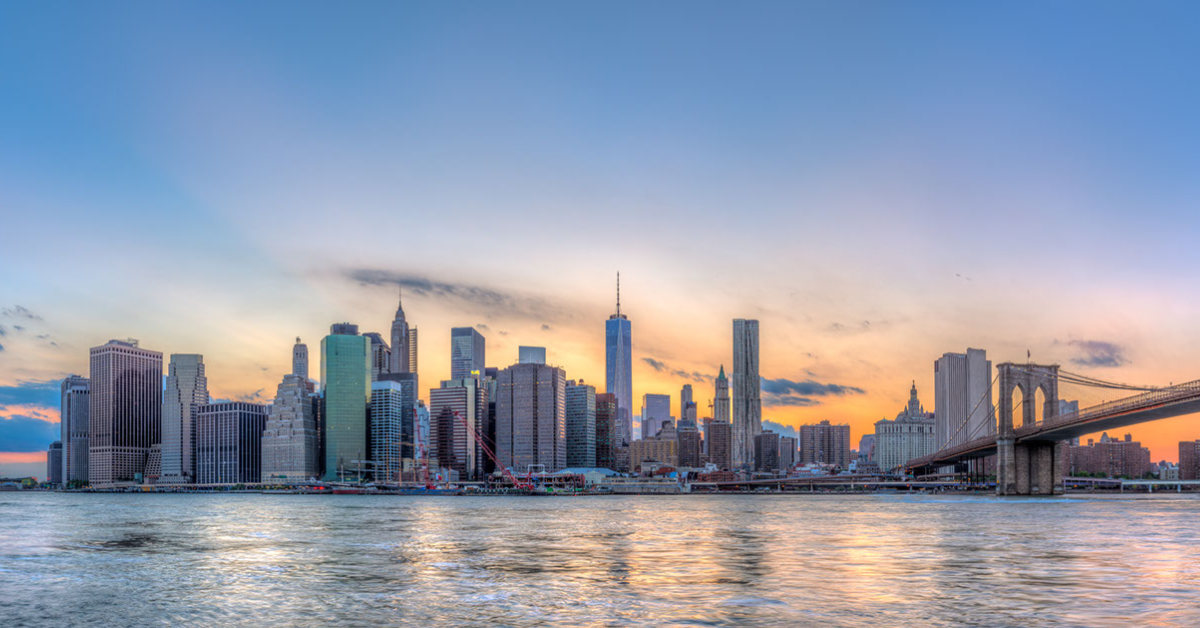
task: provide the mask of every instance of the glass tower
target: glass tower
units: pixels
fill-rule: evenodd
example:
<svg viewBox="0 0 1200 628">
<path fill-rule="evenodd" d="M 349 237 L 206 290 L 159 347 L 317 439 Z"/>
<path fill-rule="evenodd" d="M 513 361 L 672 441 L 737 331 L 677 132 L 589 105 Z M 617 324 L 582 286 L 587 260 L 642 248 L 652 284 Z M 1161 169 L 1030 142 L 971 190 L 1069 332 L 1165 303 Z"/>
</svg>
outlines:
<svg viewBox="0 0 1200 628">
<path fill-rule="evenodd" d="M 371 383 L 371 346 L 368 337 L 358 335 L 356 326 L 347 324 L 333 326 L 331 333 L 321 341 L 321 382 L 324 401 L 324 418 L 325 479 L 331 481 L 356 473 L 359 465 L 351 461 L 366 459 L 369 454 L 367 450 L 367 414 Z"/>
<path fill-rule="evenodd" d="M 610 316 L 605 325 L 606 337 L 606 392 L 615 395 L 617 403 L 617 419 L 615 429 L 617 444 L 633 441 L 632 424 L 632 395 L 631 324 L 627 317 L 620 313 L 619 288 L 619 273 L 618 275 L 617 307 L 616 313 Z"/>
<path fill-rule="evenodd" d="M 477 373 L 482 378 L 485 368 L 485 337 L 472 327 L 459 327 L 451 329 L 451 380 L 459 380 L 472 377 L 472 373 Z"/>
</svg>

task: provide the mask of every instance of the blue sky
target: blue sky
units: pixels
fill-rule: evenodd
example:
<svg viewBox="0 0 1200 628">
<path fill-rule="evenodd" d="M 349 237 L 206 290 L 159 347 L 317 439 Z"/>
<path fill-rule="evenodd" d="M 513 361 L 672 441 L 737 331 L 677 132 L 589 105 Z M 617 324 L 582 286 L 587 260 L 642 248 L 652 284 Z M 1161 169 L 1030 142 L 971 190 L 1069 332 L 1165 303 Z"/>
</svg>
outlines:
<svg viewBox="0 0 1200 628">
<path fill-rule="evenodd" d="M 1067 363 L 1105 342 L 1124 356 L 1106 374 L 1142 381 L 1195 379 L 1197 297 L 1182 289 L 1196 277 L 1200 153 L 1199 8 L 1193 3 L 714 2 L 598 3 L 165 3 L 133 2 L 117 5 L 10 3 L 0 7 L 0 202 L 5 239 L 0 251 L 0 308 L 21 305 L 38 316 L 23 333 L 1 316 L 0 385 L 46 382 L 86 369 L 86 347 L 130 335 L 163 352 L 203 352 L 217 396 L 232 398 L 274 388 L 296 334 L 316 344 L 332 321 L 349 320 L 382 332 L 394 307 L 390 279 L 416 288 L 405 305 L 422 330 L 424 382 L 443 378 L 450 326 L 487 324 L 490 354 L 515 356 L 516 344 L 547 345 L 569 372 L 600 382 L 601 322 L 612 307 L 612 274 L 621 269 L 635 336 L 635 394 L 678 391 L 678 372 L 711 374 L 729 360 L 729 318 L 761 318 L 765 378 L 851 387 L 857 394 L 774 407 L 770 419 L 791 425 L 822 418 L 850 422 L 855 436 L 904 404 L 910 380 L 931 392 L 933 358 L 969 345 L 987 348 L 994 361 L 1033 354 Z M 1162 458 L 1184 433 L 1167 424 L 1153 447 Z M 504 298 L 480 301 L 481 289 Z"/>
</svg>

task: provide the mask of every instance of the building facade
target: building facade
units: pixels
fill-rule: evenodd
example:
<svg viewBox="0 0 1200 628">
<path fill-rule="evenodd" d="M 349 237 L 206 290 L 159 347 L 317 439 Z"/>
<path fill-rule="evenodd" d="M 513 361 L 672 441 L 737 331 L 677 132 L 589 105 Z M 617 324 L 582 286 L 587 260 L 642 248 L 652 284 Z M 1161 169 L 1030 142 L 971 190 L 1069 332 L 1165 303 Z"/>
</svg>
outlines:
<svg viewBox="0 0 1200 628">
<path fill-rule="evenodd" d="M 514 471 L 523 472 L 531 465 L 543 465 L 546 472 L 554 472 L 567 467 L 566 435 L 566 378 L 564 369 L 545 365 L 531 364 L 517 364 L 499 371 L 497 378 L 498 398 L 496 404 L 496 453 L 501 463 Z"/>
<path fill-rule="evenodd" d="M 357 326 L 344 323 L 332 325 L 331 334 L 322 339 L 321 372 L 321 445 L 324 450 L 324 480 L 333 481 L 356 475 L 359 466 L 352 461 L 366 459 L 369 454 L 367 427 L 371 377 L 371 349 L 369 339 L 358 334 Z"/>
<path fill-rule="evenodd" d="M 975 438 L 995 433 L 994 409 L 989 392 L 992 376 L 991 362 L 986 358 L 986 351 L 968 348 L 966 353 L 947 353 L 935 361 L 935 430 L 938 449 L 958 445 Z"/>
<path fill-rule="evenodd" d="M 620 312 L 619 288 L 619 273 L 618 275 L 616 312 L 605 322 L 606 372 L 606 392 L 615 395 L 617 403 L 617 437 L 621 444 L 626 444 L 635 438 L 632 420 L 632 369 L 631 346 L 631 323 L 627 317 Z"/>
<path fill-rule="evenodd" d="M 597 408 L 595 387 L 571 380 L 567 382 L 565 389 L 566 435 L 567 458 L 566 466 L 572 468 L 593 468 L 597 466 L 596 445 L 596 422 Z"/>
<path fill-rule="evenodd" d="M 195 413 L 197 407 L 209 403 L 209 395 L 203 357 L 197 354 L 171 354 L 163 397 L 161 437 L 161 474 L 157 484 L 186 484 L 195 482 Z"/>
<path fill-rule="evenodd" d="M 664 422 L 675 423 L 671 413 L 670 395 L 659 394 L 644 394 L 641 410 L 641 438 L 652 438 L 661 430 Z"/>
<path fill-rule="evenodd" d="M 519 346 L 518 355 L 518 363 L 525 364 L 546 364 L 547 360 L 545 347 L 523 346 Z"/>
<path fill-rule="evenodd" d="M 301 342 L 301 338 L 297 337 L 293 347 L 292 360 L 292 369 L 291 373 L 300 377 L 306 382 L 309 377 L 309 362 L 307 345 Z"/>
<path fill-rule="evenodd" d="M 766 430 L 755 436 L 754 441 L 754 449 L 755 471 L 764 472 L 774 472 L 781 469 L 780 450 L 780 435 L 770 430 Z"/>
<path fill-rule="evenodd" d="M 472 377 L 473 373 L 481 378 L 485 371 L 485 362 L 486 342 L 484 336 L 473 327 L 458 327 L 451 330 L 451 380 L 460 380 Z"/>
<path fill-rule="evenodd" d="M 476 478 L 480 475 L 482 451 L 478 449 L 475 434 L 479 434 L 487 416 L 488 401 L 486 391 L 478 377 L 467 377 L 462 379 L 442 381 L 440 388 L 430 390 L 429 404 L 431 437 L 430 446 L 430 457 L 436 459 L 437 467 L 456 471 L 461 479 Z"/>
<path fill-rule="evenodd" d="M 370 408 L 371 458 L 374 463 L 374 477 L 376 482 L 399 483 L 402 479 L 400 473 L 406 466 L 403 461 L 413 459 L 414 423 L 419 392 L 417 375 L 413 373 L 384 373 L 372 386 Z"/>
<path fill-rule="evenodd" d="M 653 437 L 638 440 L 631 443 L 629 447 L 631 468 L 635 471 L 647 472 L 650 463 L 658 463 L 654 466 L 678 467 L 678 442 L 675 429 L 668 426 Z"/>
<path fill-rule="evenodd" d="M 63 445 L 61 441 L 54 441 L 49 447 L 47 453 L 47 482 L 52 485 L 57 486 L 64 484 L 63 475 L 64 470 L 63 457 Z"/>
<path fill-rule="evenodd" d="M 1114 439 L 1103 433 L 1099 442 L 1089 439 L 1087 446 L 1069 446 L 1070 475 L 1081 475 L 1085 474 L 1112 478 L 1123 477 L 1139 480 L 1152 471 L 1149 449 L 1142 447 L 1139 441 L 1133 441 L 1131 434 L 1126 434 L 1123 440 Z"/>
<path fill-rule="evenodd" d="M 262 437 L 267 418 L 266 409 L 264 405 L 241 402 L 203 404 L 196 409 L 196 451 L 197 483 L 206 484 L 220 483 L 231 484 L 260 482 L 262 475 Z"/>
<path fill-rule="evenodd" d="M 381 334 L 372 332 L 362 334 L 370 341 L 371 363 L 371 381 L 373 382 L 378 380 L 381 374 L 390 372 L 392 355 L 391 350 L 383 338 Z"/>
<path fill-rule="evenodd" d="M 860 447 L 859 459 L 865 462 L 875 462 L 880 470 L 886 472 L 893 471 L 901 467 L 910 460 L 935 453 L 938 449 L 934 414 L 926 412 L 920 403 L 914 381 L 910 394 L 910 398 L 906 407 L 892 420 L 883 419 L 875 423 L 875 432 L 872 444 L 874 459 L 869 456 L 864 457 Z"/>
<path fill-rule="evenodd" d="M 616 449 L 619 445 L 617 425 L 617 403 L 616 396 L 610 393 L 596 394 L 596 433 L 595 437 L 596 449 L 596 467 L 616 470 Z"/>
<path fill-rule="evenodd" d="M 847 469 L 851 461 L 850 450 L 850 425 L 833 425 L 827 420 L 815 424 L 801 425 L 799 438 L 800 464 L 818 463 L 835 465 L 843 469 Z"/>
<path fill-rule="evenodd" d="M 708 461 L 722 470 L 733 469 L 732 452 L 732 424 L 727 421 L 719 421 L 714 419 L 709 425 Z"/>
<path fill-rule="evenodd" d="M 100 488 L 141 481 L 150 447 L 160 443 L 161 431 L 163 353 L 140 348 L 137 341 L 131 339 L 126 341 L 111 340 L 107 344 L 90 349 L 89 438 L 89 481 L 92 486 Z"/>
<path fill-rule="evenodd" d="M 319 477 L 318 431 L 314 408 L 307 384 L 307 379 L 298 374 L 286 374 L 277 388 L 277 393 L 267 415 L 261 440 L 262 446 L 261 481 L 266 482 L 277 481 L 282 483 L 295 482 L 305 482 Z"/>
<path fill-rule="evenodd" d="M 1200 440 L 1194 441 L 1183 441 L 1179 443 L 1179 452 L 1178 475 L 1180 480 L 1200 480 Z"/>
<path fill-rule="evenodd" d="M 60 441 L 62 445 L 62 475 L 64 483 L 79 482 L 85 485 L 88 481 L 89 415 L 89 398 L 90 386 L 88 378 L 70 374 L 62 382 L 60 388 Z"/>
<path fill-rule="evenodd" d="M 761 432 L 761 385 L 759 373 L 759 324 L 758 320 L 734 319 L 733 324 L 733 355 L 734 359 L 732 389 L 733 465 L 740 468 L 753 468 L 753 438 Z"/>
<path fill-rule="evenodd" d="M 780 453 L 779 457 L 781 469 L 792 469 L 797 465 L 799 453 L 798 448 L 798 437 L 780 436 Z"/>
<path fill-rule="evenodd" d="M 681 418 L 676 429 L 678 443 L 677 447 L 678 467 L 698 469 L 703 467 L 703 457 L 701 433 L 694 419 Z"/>
</svg>

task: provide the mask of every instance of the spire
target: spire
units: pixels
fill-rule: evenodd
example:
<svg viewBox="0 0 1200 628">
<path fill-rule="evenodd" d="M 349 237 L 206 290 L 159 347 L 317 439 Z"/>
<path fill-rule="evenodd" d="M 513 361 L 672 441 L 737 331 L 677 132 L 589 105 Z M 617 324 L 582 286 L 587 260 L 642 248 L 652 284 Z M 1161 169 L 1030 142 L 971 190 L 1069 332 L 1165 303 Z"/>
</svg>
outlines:
<svg viewBox="0 0 1200 628">
<path fill-rule="evenodd" d="M 726 376 L 724 372 L 723 363 L 720 367 L 720 371 L 717 379 L 726 379 Z"/>
<path fill-rule="evenodd" d="M 620 292 L 619 271 L 617 272 L 616 287 L 616 313 L 619 318 L 620 315 Z"/>
</svg>

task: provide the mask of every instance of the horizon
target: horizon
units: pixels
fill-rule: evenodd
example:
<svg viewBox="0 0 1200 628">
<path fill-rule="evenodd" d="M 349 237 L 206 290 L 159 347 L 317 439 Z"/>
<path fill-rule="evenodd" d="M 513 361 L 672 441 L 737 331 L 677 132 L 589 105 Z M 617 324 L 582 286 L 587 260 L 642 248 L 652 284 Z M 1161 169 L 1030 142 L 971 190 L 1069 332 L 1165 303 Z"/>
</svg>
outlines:
<svg viewBox="0 0 1200 628">
<path fill-rule="evenodd" d="M 764 421 L 791 428 L 824 420 L 851 425 L 851 444 L 904 406 L 914 380 L 926 410 L 934 410 L 933 362 L 943 354 L 983 348 L 991 361 L 1057 363 L 1101 379 L 1151 385 L 1200 379 L 1200 298 L 1186 290 L 1200 265 L 1195 245 L 1200 91 L 1191 80 L 1200 42 L 1191 32 L 1200 8 L 1185 3 L 1157 5 L 1154 13 L 1116 2 L 1069 6 L 861 5 L 762 3 L 747 7 L 668 2 L 623 10 L 535 3 L 457 11 L 440 5 L 368 3 L 337 13 L 314 3 L 246 5 L 0 7 L 0 138 L 0 195 L 8 236 L 0 259 L 0 470 L 45 468 L 45 450 L 57 432 L 57 381 L 69 373 L 87 375 L 87 348 L 130 336 L 156 352 L 204 354 L 214 398 L 268 401 L 289 365 L 292 340 L 301 336 L 315 365 L 329 324 L 344 320 L 386 335 L 400 284 L 409 323 L 419 329 L 421 397 L 449 374 L 449 329 L 473 325 L 486 337 L 491 366 L 515 362 L 519 345 L 543 346 L 569 378 L 603 383 L 603 325 L 615 306 L 615 272 L 621 272 L 621 310 L 632 321 L 634 416 L 646 393 L 668 394 L 677 418 L 680 388 L 690 382 L 703 417 L 717 370 L 732 367 L 732 318 L 759 319 Z M 1179 442 L 1200 438 L 1190 415 L 1127 428 L 1158 460 L 1177 460 Z"/>
</svg>

